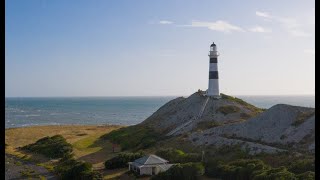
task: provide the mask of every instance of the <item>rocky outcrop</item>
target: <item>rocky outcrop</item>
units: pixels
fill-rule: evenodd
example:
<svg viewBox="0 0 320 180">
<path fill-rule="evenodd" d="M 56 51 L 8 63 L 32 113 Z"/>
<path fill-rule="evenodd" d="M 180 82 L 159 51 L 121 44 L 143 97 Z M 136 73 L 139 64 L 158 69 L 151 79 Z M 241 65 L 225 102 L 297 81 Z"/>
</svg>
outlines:
<svg viewBox="0 0 320 180">
<path fill-rule="evenodd" d="M 142 123 L 151 127 L 161 133 L 174 136 L 181 135 L 187 135 L 194 145 L 213 145 L 217 146 L 234 145 L 241 145 L 242 148 L 248 150 L 252 154 L 263 152 L 272 153 L 289 150 L 314 152 L 315 117 L 314 113 L 316 109 L 303 107 L 280 104 L 274 106 L 265 111 L 234 97 L 223 95 L 221 99 L 216 99 L 210 98 L 207 103 L 201 118 L 195 118 L 199 113 L 206 99 L 200 91 L 187 98 L 179 97 L 167 103 Z M 181 128 L 183 124 L 187 125 Z"/>
<path fill-rule="evenodd" d="M 198 116 L 201 109 L 206 100 L 206 96 L 203 96 L 201 92 L 198 92 L 193 94 L 187 98 L 180 97 L 173 100 L 169 102 L 163 106 L 143 122 L 142 124 L 148 125 L 160 132 L 167 133 L 181 125 L 185 123 Z M 180 134 L 184 132 L 188 132 L 195 128 L 198 123 L 204 121 L 212 121 L 223 124 L 232 123 L 245 120 L 261 112 L 261 110 L 251 105 L 250 106 L 246 106 L 234 100 L 225 98 L 217 99 L 210 98 L 207 103 L 201 117 L 177 134 Z"/>
</svg>

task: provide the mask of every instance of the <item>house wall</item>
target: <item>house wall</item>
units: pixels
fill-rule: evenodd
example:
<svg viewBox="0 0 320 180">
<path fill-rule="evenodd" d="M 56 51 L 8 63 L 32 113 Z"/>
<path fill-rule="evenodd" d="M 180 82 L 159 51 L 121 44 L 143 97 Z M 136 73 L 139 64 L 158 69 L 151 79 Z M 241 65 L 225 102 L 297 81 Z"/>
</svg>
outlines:
<svg viewBox="0 0 320 180">
<path fill-rule="evenodd" d="M 147 175 L 152 175 L 152 167 L 141 167 L 140 170 L 140 175 L 146 174 Z"/>
<path fill-rule="evenodd" d="M 156 166 L 155 173 L 156 174 L 157 174 L 163 171 L 161 171 L 162 169 L 158 167 L 157 168 Z"/>
</svg>

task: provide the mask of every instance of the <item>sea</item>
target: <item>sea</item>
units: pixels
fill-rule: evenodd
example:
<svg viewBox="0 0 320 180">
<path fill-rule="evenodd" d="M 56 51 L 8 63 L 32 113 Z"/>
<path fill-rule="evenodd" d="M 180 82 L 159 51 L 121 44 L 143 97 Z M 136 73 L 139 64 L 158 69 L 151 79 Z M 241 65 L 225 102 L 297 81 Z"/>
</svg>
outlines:
<svg viewBox="0 0 320 180">
<path fill-rule="evenodd" d="M 151 115 L 164 104 L 177 97 L 171 96 L 164 96 L 162 97 L 50 97 L 46 98 L 40 97 L 33 98 L 29 97 L 9 97 L 5 98 L 5 128 L 10 128 L 30 126 L 49 125 L 82 124 L 83 125 L 103 125 L 107 124 L 122 125 L 133 125 L 141 122 Z M 315 107 L 315 97 L 311 95 L 309 96 L 235 96 L 261 108 L 269 108 L 274 105 L 279 104 L 287 104 L 308 107 Z"/>
</svg>

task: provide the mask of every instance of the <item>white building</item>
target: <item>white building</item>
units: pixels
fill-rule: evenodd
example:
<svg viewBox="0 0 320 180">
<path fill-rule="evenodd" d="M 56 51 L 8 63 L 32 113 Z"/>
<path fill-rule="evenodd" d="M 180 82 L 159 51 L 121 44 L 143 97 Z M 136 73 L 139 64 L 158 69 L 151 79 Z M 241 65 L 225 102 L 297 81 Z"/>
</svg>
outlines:
<svg viewBox="0 0 320 180">
<path fill-rule="evenodd" d="M 155 175 L 159 173 L 159 172 L 163 172 L 169 169 L 173 164 L 168 164 L 168 161 L 159 157 L 155 155 L 149 155 L 138 159 L 133 162 L 129 162 L 129 169 L 130 171 L 134 171 L 141 175 Z"/>
</svg>

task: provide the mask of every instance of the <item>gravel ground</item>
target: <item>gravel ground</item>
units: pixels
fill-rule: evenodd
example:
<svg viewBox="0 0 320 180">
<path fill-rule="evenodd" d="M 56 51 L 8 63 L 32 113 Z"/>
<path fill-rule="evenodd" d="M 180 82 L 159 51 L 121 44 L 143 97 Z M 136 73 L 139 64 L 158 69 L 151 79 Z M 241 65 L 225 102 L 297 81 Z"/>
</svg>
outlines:
<svg viewBox="0 0 320 180">
<path fill-rule="evenodd" d="M 8 180 L 30 179 L 40 179 L 40 175 L 48 180 L 53 180 L 57 179 L 53 174 L 43 167 L 35 165 L 35 164 L 30 162 L 24 161 L 14 156 L 7 154 L 5 154 L 5 179 Z M 30 175 L 28 176 L 23 176 L 23 172 L 27 173 Z"/>
</svg>

